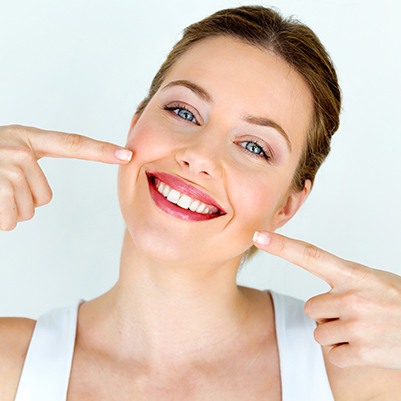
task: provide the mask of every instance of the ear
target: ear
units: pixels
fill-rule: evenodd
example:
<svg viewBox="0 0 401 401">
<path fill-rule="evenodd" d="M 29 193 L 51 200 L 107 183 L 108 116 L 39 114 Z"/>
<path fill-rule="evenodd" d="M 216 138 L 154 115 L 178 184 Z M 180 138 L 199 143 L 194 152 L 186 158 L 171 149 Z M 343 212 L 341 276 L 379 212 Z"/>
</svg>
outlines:
<svg viewBox="0 0 401 401">
<path fill-rule="evenodd" d="M 289 221 L 296 213 L 302 205 L 307 198 L 311 190 L 312 184 L 310 180 L 306 180 L 304 186 L 304 187 L 301 191 L 297 192 L 292 191 L 288 193 L 281 207 L 277 211 L 272 221 L 272 227 L 273 231 L 281 227 Z"/>
</svg>

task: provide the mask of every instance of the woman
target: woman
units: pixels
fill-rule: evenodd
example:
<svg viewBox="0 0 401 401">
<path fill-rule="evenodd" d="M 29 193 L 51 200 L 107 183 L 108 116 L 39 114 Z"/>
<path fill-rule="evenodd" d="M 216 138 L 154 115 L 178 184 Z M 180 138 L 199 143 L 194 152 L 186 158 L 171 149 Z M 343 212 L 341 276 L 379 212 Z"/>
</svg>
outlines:
<svg viewBox="0 0 401 401">
<path fill-rule="evenodd" d="M 330 138 L 339 125 L 340 93 L 332 63 L 315 35 L 300 23 L 284 20 L 272 10 L 259 7 L 243 7 L 219 12 L 187 29 L 153 80 L 148 97 L 140 104 L 133 118 L 125 149 L 76 136 L 20 127 L 3 127 L 0 137 L 3 165 L 0 227 L 11 230 L 17 222 L 31 218 L 35 207 L 49 202 L 52 194 L 36 161 L 43 156 L 77 157 L 121 164 L 119 178 L 119 199 L 126 226 L 118 283 L 108 292 L 94 300 L 46 315 L 38 321 L 8 318 L 1 323 L 0 399 L 83 400 L 121 399 L 326 400 L 396 400 L 401 390 L 400 320 L 401 278 L 342 260 L 311 246 L 272 233 L 293 217 L 310 192 L 316 171 L 329 151 Z M 253 245 L 291 260 L 325 279 L 333 290 L 307 302 L 305 317 L 302 303 L 277 294 L 236 286 L 236 273 L 242 257 Z"/>
</svg>

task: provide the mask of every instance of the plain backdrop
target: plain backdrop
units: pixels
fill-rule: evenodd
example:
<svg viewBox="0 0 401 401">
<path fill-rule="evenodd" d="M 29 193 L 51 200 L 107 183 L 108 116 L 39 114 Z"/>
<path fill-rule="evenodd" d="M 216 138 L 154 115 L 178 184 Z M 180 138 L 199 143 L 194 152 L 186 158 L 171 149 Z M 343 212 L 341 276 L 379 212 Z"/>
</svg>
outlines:
<svg viewBox="0 0 401 401">
<path fill-rule="evenodd" d="M 212 0 L 187 1 L 81 0 L 0 0 L 0 126 L 15 123 L 49 129 L 80 133 L 102 140 L 123 144 L 134 109 L 146 93 L 151 79 L 184 27 L 221 8 L 255 3 L 246 1 Z M 286 16 L 293 15 L 315 30 L 334 60 L 342 87 L 344 99 L 341 127 L 334 137 L 331 154 L 318 174 L 314 190 L 301 211 L 281 232 L 289 236 L 305 240 L 344 258 L 401 274 L 400 242 L 401 238 L 400 188 L 401 116 L 401 25 L 399 21 L 401 3 L 397 1 L 341 0 L 279 0 L 260 4 L 274 6 Z M 0 232 L 0 315 L 35 317 L 51 308 L 70 304 L 78 298 L 90 299 L 109 289 L 118 277 L 119 256 L 124 226 L 119 210 L 116 192 L 117 166 L 75 160 L 47 159 L 40 162 L 53 189 L 54 197 L 51 204 L 38 209 L 33 220 L 20 224 L 13 232 Z M 327 290 L 327 284 L 298 267 L 276 258 L 261 253 L 239 273 L 238 283 L 262 289 L 270 288 L 303 299 Z"/>
</svg>

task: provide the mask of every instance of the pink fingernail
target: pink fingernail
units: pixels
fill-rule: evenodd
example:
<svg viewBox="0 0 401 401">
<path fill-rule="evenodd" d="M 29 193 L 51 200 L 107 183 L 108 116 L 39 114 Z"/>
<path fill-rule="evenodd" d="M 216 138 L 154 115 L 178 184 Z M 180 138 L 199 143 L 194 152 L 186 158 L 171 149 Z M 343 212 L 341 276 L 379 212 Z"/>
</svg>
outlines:
<svg viewBox="0 0 401 401">
<path fill-rule="evenodd" d="M 132 152 L 126 149 L 117 149 L 115 152 L 115 157 L 120 160 L 123 161 L 130 161 L 132 157 Z"/>
<path fill-rule="evenodd" d="M 267 246 L 270 242 L 270 236 L 265 233 L 259 232 L 255 232 L 253 237 L 253 241 L 258 244 L 263 246 Z"/>
</svg>

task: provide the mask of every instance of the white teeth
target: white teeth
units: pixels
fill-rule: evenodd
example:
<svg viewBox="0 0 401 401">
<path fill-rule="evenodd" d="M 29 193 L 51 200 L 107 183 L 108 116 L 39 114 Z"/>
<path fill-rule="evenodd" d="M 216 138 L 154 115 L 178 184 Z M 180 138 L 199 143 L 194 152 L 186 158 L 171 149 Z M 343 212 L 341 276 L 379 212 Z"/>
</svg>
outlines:
<svg viewBox="0 0 401 401">
<path fill-rule="evenodd" d="M 161 182 L 159 179 L 155 178 L 155 185 L 158 191 L 171 202 L 184 209 L 190 209 L 191 211 L 203 214 L 214 214 L 218 212 L 218 210 L 215 206 L 207 205 L 203 203 L 198 200 L 195 200 L 186 195 L 181 193 L 176 190 L 171 188 L 168 184 Z"/>
<path fill-rule="evenodd" d="M 172 188 L 167 197 L 167 198 L 169 201 L 175 204 L 177 203 L 181 195 L 180 192 L 177 191 L 173 189 Z"/>
<path fill-rule="evenodd" d="M 200 203 L 200 201 L 196 200 L 194 202 L 193 201 L 189 207 L 190 210 L 192 211 L 196 211 L 196 210 Z"/>
<path fill-rule="evenodd" d="M 177 205 L 181 207 L 181 208 L 188 209 L 188 208 L 192 202 L 192 199 L 186 195 L 181 195 L 181 196 L 178 202 L 177 201 Z"/>
<path fill-rule="evenodd" d="M 159 181 L 156 182 L 156 187 L 158 190 L 158 191 L 162 193 L 165 188 L 165 184 L 163 182 Z"/>
<path fill-rule="evenodd" d="M 201 213 L 203 213 L 204 209 L 205 211 L 206 205 L 202 203 L 200 203 L 200 204 L 196 210 L 196 212 Z"/>
<path fill-rule="evenodd" d="M 160 192 L 164 195 L 163 196 L 167 197 L 171 189 L 167 184 L 164 184 L 164 189 L 162 191 L 158 191 Z"/>
</svg>

